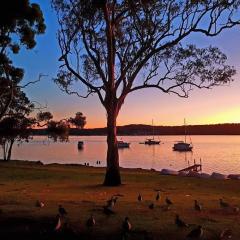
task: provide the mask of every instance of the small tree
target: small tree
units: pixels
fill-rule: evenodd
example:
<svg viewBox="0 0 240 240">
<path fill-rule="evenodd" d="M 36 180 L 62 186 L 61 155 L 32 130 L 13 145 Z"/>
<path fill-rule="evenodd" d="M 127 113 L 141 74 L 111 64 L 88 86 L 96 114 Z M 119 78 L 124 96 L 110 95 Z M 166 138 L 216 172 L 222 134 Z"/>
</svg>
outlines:
<svg viewBox="0 0 240 240">
<path fill-rule="evenodd" d="M 30 129 L 33 123 L 34 123 L 34 119 L 29 118 L 22 116 L 18 118 L 14 117 L 7 117 L 3 119 L 0 123 L 0 145 L 2 146 L 3 154 L 3 160 L 9 161 L 11 158 L 12 149 L 14 142 L 19 141 L 17 142 L 27 141 L 29 140 L 30 134 L 31 133 Z"/>
<path fill-rule="evenodd" d="M 55 141 L 65 142 L 68 141 L 70 125 L 69 125 L 68 121 L 63 120 L 57 121 L 52 120 L 47 123 L 47 130 L 48 136 L 54 140 Z"/>
<path fill-rule="evenodd" d="M 181 0 L 173 0 L 167 1 L 155 0 L 51 0 L 58 15 L 59 23 L 58 42 L 63 55 L 58 60 L 62 61 L 56 81 L 60 88 L 70 94 L 75 94 L 80 97 L 86 97 L 95 93 L 106 110 L 107 116 L 107 167 L 104 185 L 117 185 L 121 184 L 116 133 L 116 123 L 119 112 L 128 94 L 141 89 L 155 88 L 165 93 L 173 93 L 186 98 L 193 87 L 202 88 L 209 88 L 230 82 L 235 73 L 234 69 L 226 64 L 226 56 L 217 48 L 211 46 L 207 48 L 198 48 L 198 46 L 182 44 L 191 34 L 198 33 L 210 37 L 216 36 L 224 30 L 240 24 L 239 8 L 240 0 L 203 0 L 199 1 Z M 81 91 L 76 91 L 76 83 L 80 84 Z M 87 94 L 82 94 L 85 88 Z"/>
<path fill-rule="evenodd" d="M 44 18 L 41 10 L 38 4 L 32 3 L 30 4 L 28 0 L 8 0 L 0 3 L 0 120 L 7 114 L 12 102 L 19 87 L 25 87 L 20 85 L 21 80 L 23 79 L 24 73 L 23 69 L 14 66 L 10 57 L 12 53 L 17 54 L 22 46 L 26 46 L 27 49 L 32 49 L 36 45 L 35 38 L 36 34 L 43 34 L 45 30 Z"/>
<path fill-rule="evenodd" d="M 34 110 L 34 103 L 30 102 L 26 95 L 18 88 L 16 90 L 7 114 L 0 122 L 0 145 L 2 146 L 3 154 L 3 160 L 10 160 L 11 156 L 12 148 L 15 141 L 27 141 L 30 135 L 30 129 L 32 125 L 36 123 L 35 119 L 29 117 L 30 113 Z"/>
<path fill-rule="evenodd" d="M 75 126 L 79 129 L 83 129 L 86 124 L 86 118 L 83 114 L 82 112 L 78 112 L 76 113 L 74 118 L 71 118 L 67 121 L 71 124 Z"/>
</svg>

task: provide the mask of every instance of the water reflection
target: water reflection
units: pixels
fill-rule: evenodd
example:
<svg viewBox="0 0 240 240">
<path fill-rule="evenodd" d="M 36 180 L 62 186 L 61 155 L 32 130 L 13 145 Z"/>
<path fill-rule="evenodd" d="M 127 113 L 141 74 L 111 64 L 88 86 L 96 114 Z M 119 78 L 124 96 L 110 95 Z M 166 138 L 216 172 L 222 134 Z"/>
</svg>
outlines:
<svg viewBox="0 0 240 240">
<path fill-rule="evenodd" d="M 153 169 L 159 170 L 163 168 L 170 168 L 179 170 L 193 164 L 195 159 L 198 164 L 201 157 L 203 164 L 203 171 L 211 173 L 213 171 L 217 171 L 225 173 L 236 173 L 240 172 L 240 136 L 192 136 L 192 140 L 194 144 L 193 152 L 180 152 L 172 151 L 172 147 L 175 141 L 183 139 L 181 136 L 161 136 L 162 143 L 159 145 L 150 145 L 138 144 L 142 141 L 143 137 L 137 136 L 133 136 L 129 137 L 124 137 L 124 141 L 130 142 L 131 144 L 129 149 L 120 149 L 119 153 L 120 157 L 120 165 L 123 167 Z M 44 163 L 51 163 L 55 162 L 62 163 L 76 163 L 81 164 L 88 163 L 93 166 L 105 166 L 106 153 L 107 147 L 105 136 L 70 137 L 69 142 L 64 143 L 60 142 L 53 142 L 46 137 L 36 137 L 28 143 L 24 143 L 19 146 L 15 145 L 13 151 L 13 158 L 17 159 L 41 161 Z M 79 150 L 77 145 L 79 141 L 84 141 L 84 145 L 82 150 Z M 97 164 L 97 160 L 101 162 L 101 164 Z"/>
</svg>

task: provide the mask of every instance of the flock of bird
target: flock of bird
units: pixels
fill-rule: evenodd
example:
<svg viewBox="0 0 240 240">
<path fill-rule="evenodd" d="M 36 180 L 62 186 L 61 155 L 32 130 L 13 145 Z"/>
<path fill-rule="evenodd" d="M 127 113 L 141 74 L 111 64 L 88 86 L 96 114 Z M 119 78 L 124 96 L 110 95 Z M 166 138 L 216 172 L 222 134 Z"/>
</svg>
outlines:
<svg viewBox="0 0 240 240">
<path fill-rule="evenodd" d="M 60 231 L 63 227 L 62 220 L 66 217 L 68 213 L 65 208 L 61 205 L 59 205 L 58 210 L 57 220 L 54 229 L 56 231 Z M 107 200 L 106 205 L 103 206 L 103 213 L 108 216 L 115 214 L 113 207 L 116 205 L 118 198 L 117 196 L 112 196 L 111 199 Z M 193 229 L 187 234 L 186 239 L 201 239 L 204 232 L 203 227 L 199 225 Z M 122 224 L 122 239 L 127 239 L 128 234 L 131 232 L 132 228 L 129 217 L 125 217 L 125 218 Z M 182 228 L 186 228 L 190 226 L 189 224 L 182 220 L 178 214 L 176 214 L 175 219 L 175 223 L 177 227 Z M 224 229 L 219 236 L 219 240 L 226 240 L 232 238 L 232 233 L 230 229 Z M 234 212 L 239 212 L 239 207 L 233 207 L 222 199 L 219 199 L 219 204 L 222 209 L 232 208 Z M 96 220 L 92 214 L 89 219 L 87 219 L 86 223 L 86 227 L 91 228 L 95 226 Z M 194 200 L 194 210 L 200 213 L 203 209 L 203 205 L 196 200 Z M 165 199 L 166 206 L 165 204 L 166 210 L 170 210 L 170 208 L 173 204 L 172 200 L 167 197 Z M 36 207 L 42 208 L 46 205 L 40 201 L 36 201 Z M 140 194 L 136 197 L 138 202 L 142 202 L 144 197 Z M 159 190 L 156 195 L 155 200 L 159 201 L 161 198 Z M 155 208 L 155 205 L 152 201 L 148 206 L 151 210 Z"/>
</svg>

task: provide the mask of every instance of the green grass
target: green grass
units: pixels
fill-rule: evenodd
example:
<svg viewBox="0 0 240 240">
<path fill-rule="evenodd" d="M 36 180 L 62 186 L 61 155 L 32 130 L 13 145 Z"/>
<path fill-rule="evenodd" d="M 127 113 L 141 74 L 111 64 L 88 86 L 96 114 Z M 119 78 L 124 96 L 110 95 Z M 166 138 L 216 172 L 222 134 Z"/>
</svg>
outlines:
<svg viewBox="0 0 240 240">
<path fill-rule="evenodd" d="M 218 199 L 222 198 L 233 205 L 240 206 L 240 181 L 228 180 L 210 180 L 185 177 L 163 176 L 156 172 L 140 170 L 121 169 L 123 185 L 118 187 L 106 187 L 102 186 L 105 170 L 101 168 L 85 167 L 86 166 L 45 165 L 16 161 L 6 163 L 0 162 L 0 207 L 1 211 L 0 220 L 4 220 L 15 217 L 37 219 L 52 218 L 56 216 L 59 203 L 63 205 L 68 211 L 68 221 L 72 228 L 81 233 L 89 234 L 94 239 L 106 239 L 102 236 L 118 234 L 121 228 L 121 224 L 125 216 L 129 217 L 133 227 L 133 232 L 128 239 L 144 239 L 142 232 L 146 231 L 156 239 L 185 239 L 186 234 L 196 225 L 202 225 L 204 229 L 204 239 L 217 239 L 221 229 L 230 228 L 233 232 L 233 239 L 240 240 L 240 230 L 239 226 L 240 214 L 227 210 L 220 209 Z M 116 215 L 107 218 L 101 210 L 107 199 L 116 194 L 122 195 L 114 208 Z M 191 227 L 187 229 L 178 229 L 174 224 L 174 217 L 177 212 Z M 96 225 L 90 233 L 86 228 L 85 223 L 90 214 L 93 214 L 96 220 Z M 198 213 L 193 210 L 193 199 L 197 199 L 204 207 L 203 213 Z M 169 211 L 163 209 L 166 195 L 175 203 Z M 35 207 L 36 200 L 41 200 L 47 205 L 41 209 Z M 155 198 L 156 190 L 161 190 L 161 200 L 156 203 Z M 157 206 L 154 210 L 147 209 L 150 202 L 155 202 Z M 143 194 L 143 202 L 137 202 L 138 193 Z"/>
</svg>

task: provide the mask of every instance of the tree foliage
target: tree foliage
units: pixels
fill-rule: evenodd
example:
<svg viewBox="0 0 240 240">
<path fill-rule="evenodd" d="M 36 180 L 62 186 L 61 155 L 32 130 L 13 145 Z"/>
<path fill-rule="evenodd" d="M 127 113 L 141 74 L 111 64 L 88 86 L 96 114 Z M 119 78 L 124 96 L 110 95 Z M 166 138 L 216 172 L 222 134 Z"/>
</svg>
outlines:
<svg viewBox="0 0 240 240">
<path fill-rule="evenodd" d="M 58 41 L 62 54 L 59 59 L 62 63 L 55 81 L 63 91 L 85 98 L 95 93 L 106 110 L 107 116 L 108 142 L 106 185 L 120 185 L 119 165 L 116 134 L 116 120 L 119 112 L 128 94 L 141 89 L 155 88 L 165 93 L 174 93 L 181 97 L 188 97 L 189 93 L 193 88 L 210 88 L 228 83 L 233 80 L 235 69 L 227 64 L 227 57 L 216 47 L 211 46 L 204 48 L 200 48 L 195 45 L 186 43 L 193 34 L 200 34 L 210 37 L 218 36 L 223 30 L 228 29 L 240 24 L 240 18 L 239 14 L 240 0 L 203 0 L 199 1 L 187 0 L 172 0 L 168 1 L 158 0 L 59 0 L 51 0 L 58 15 L 59 23 Z"/>
<path fill-rule="evenodd" d="M 13 54 L 17 54 L 23 45 L 28 49 L 32 49 L 36 44 L 35 37 L 39 34 L 43 34 L 45 30 L 44 18 L 41 10 L 38 4 L 32 3 L 30 4 L 28 0 L 11 0 L 0 3 L 0 72 L 0 120 L 8 112 L 9 108 L 13 101 L 24 86 L 20 86 L 20 83 L 24 76 L 24 70 L 15 66 L 14 65 L 11 58 Z"/>
<path fill-rule="evenodd" d="M 83 114 L 82 112 L 78 112 L 76 113 L 74 118 L 71 118 L 67 121 L 71 124 L 75 126 L 80 129 L 83 129 L 86 124 L 86 118 Z"/>
<path fill-rule="evenodd" d="M 8 115 L 3 118 L 0 122 L 0 144 L 2 148 L 3 152 L 3 160 L 11 160 L 11 155 L 12 149 L 14 142 L 28 141 L 31 132 L 31 128 L 37 121 L 33 118 L 29 117 L 30 113 L 34 110 L 34 106 L 25 95 L 21 90 L 17 99 L 16 96 L 11 104 L 11 106 Z"/>
</svg>

